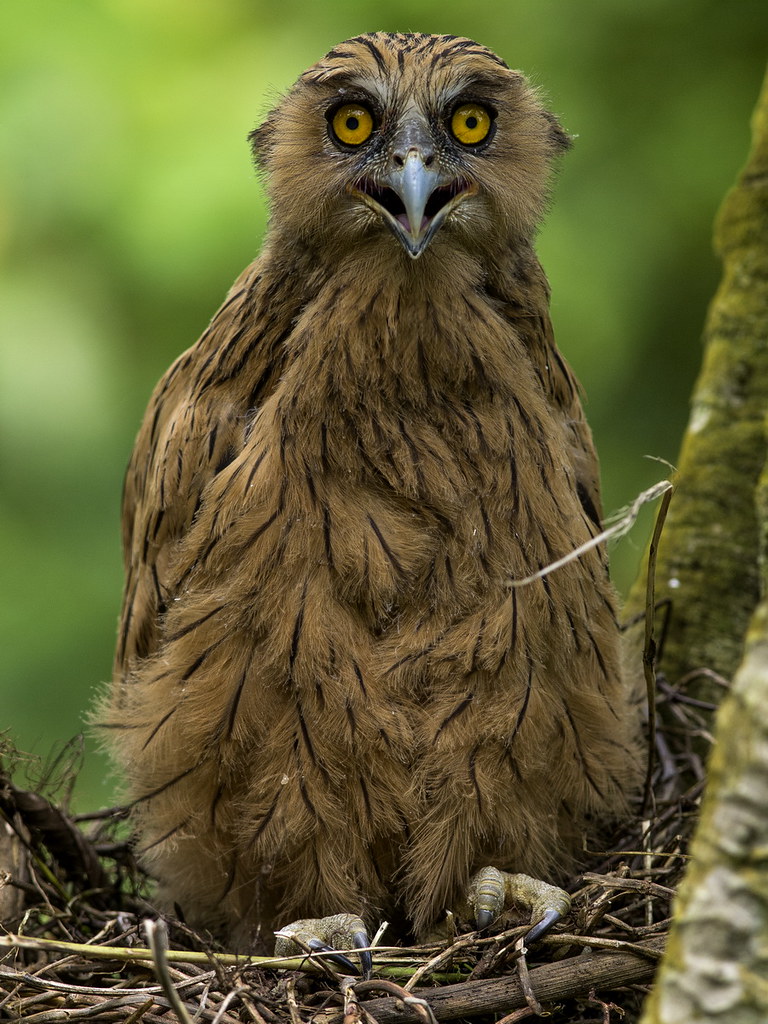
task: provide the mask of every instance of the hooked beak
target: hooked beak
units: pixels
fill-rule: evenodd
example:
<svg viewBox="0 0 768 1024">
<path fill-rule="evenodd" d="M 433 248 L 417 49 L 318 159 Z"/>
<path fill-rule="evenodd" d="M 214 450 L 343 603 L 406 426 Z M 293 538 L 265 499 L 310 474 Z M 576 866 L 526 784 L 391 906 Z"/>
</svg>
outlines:
<svg viewBox="0 0 768 1024">
<path fill-rule="evenodd" d="M 461 178 L 448 179 L 432 166 L 428 165 L 420 149 L 414 146 L 408 152 L 401 166 L 394 167 L 376 181 L 364 178 L 349 189 L 381 217 L 414 260 L 421 255 L 451 211 L 464 199 L 476 191 L 476 187 Z"/>
</svg>

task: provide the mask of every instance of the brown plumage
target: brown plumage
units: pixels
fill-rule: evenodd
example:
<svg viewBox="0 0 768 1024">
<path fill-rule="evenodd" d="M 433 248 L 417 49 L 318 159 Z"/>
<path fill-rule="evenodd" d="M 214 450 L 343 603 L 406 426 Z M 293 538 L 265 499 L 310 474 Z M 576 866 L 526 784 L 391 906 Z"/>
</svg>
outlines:
<svg viewBox="0 0 768 1024">
<path fill-rule="evenodd" d="M 422 935 L 484 864 L 548 877 L 568 860 L 588 819 L 615 815 L 636 775 L 632 722 L 620 675 L 615 604 L 602 547 L 523 588 L 508 586 L 572 550 L 599 529 L 598 467 L 573 376 L 554 344 L 548 312 L 548 286 L 531 244 L 545 204 L 550 165 L 568 139 L 525 81 L 489 50 L 462 37 L 376 33 L 342 43 L 303 76 L 251 138 L 269 187 L 271 221 L 263 253 L 239 278 L 202 338 L 174 363 L 153 394 L 128 470 L 124 506 L 126 586 L 113 689 L 99 715 L 128 788 L 141 858 L 189 917 L 246 943 L 295 917 L 342 912 L 399 915 Z"/>
</svg>

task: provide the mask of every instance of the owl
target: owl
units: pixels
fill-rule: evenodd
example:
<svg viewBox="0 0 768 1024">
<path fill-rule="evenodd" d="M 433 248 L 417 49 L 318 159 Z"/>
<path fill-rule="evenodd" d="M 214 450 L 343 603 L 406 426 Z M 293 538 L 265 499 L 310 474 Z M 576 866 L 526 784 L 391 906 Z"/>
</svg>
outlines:
<svg viewBox="0 0 768 1024">
<path fill-rule="evenodd" d="M 256 951 L 279 934 L 309 936 L 310 945 L 328 943 L 337 914 L 346 914 L 351 944 L 366 944 L 365 929 L 384 915 L 406 936 L 424 937 L 449 908 L 464 906 L 478 925 L 487 926 L 511 901 L 540 923 L 534 937 L 569 909 L 567 895 L 556 887 L 588 827 L 622 813 L 637 779 L 636 720 L 620 667 L 616 606 L 604 548 L 597 545 L 551 573 L 539 573 L 600 531 L 598 465 L 573 374 L 553 342 L 547 282 L 532 245 L 547 201 L 551 167 L 570 140 L 526 80 L 489 49 L 469 39 L 447 35 L 372 33 L 342 42 L 303 75 L 250 138 L 272 211 L 262 254 L 241 274 L 200 340 L 176 360 L 153 393 L 127 472 L 123 512 L 126 582 L 112 688 L 97 714 L 128 795 L 139 857 L 189 921 L 217 932 L 236 947 Z"/>
</svg>

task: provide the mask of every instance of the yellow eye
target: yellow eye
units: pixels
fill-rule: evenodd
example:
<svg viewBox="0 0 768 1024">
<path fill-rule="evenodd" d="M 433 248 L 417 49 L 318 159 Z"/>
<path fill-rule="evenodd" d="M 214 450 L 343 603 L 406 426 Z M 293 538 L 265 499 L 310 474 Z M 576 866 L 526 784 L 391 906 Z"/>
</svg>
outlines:
<svg viewBox="0 0 768 1024">
<path fill-rule="evenodd" d="M 373 118 L 369 110 L 360 104 L 353 103 L 341 106 L 334 112 L 331 123 L 332 129 L 335 136 L 342 144 L 353 146 L 358 146 L 367 141 L 372 133 L 374 125 Z"/>
<path fill-rule="evenodd" d="M 474 103 L 461 104 L 453 113 L 450 124 L 451 130 L 455 138 L 464 145 L 477 145 L 486 139 L 491 129 L 492 119 L 490 112 L 480 104 Z"/>
</svg>

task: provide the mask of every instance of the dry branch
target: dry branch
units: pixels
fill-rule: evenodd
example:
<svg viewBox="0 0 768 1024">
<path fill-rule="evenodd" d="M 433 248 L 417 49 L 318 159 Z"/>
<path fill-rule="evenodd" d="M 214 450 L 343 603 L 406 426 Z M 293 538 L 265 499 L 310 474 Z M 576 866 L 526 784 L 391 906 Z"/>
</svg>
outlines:
<svg viewBox="0 0 768 1024">
<path fill-rule="evenodd" d="M 530 985 L 538 1001 L 547 1004 L 580 995 L 587 996 L 592 989 L 608 990 L 652 980 L 655 970 L 655 958 L 663 949 L 664 940 L 656 938 L 642 944 L 651 956 L 642 956 L 635 952 L 607 953 L 586 952 L 563 961 L 544 965 L 530 971 Z M 498 1013 L 507 1013 L 527 1006 L 523 988 L 516 975 L 502 978 L 474 981 L 447 986 L 437 990 L 421 988 L 415 994 L 427 1000 L 436 1019 L 442 1021 Z M 421 1019 L 418 1013 L 395 998 L 380 998 L 363 1003 L 365 1008 L 379 1024 L 417 1024 Z M 336 1011 L 317 1017 L 313 1020 L 334 1024 L 342 1017 Z"/>
</svg>

